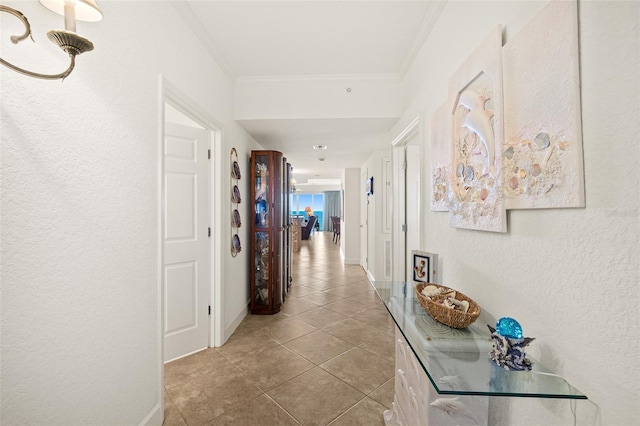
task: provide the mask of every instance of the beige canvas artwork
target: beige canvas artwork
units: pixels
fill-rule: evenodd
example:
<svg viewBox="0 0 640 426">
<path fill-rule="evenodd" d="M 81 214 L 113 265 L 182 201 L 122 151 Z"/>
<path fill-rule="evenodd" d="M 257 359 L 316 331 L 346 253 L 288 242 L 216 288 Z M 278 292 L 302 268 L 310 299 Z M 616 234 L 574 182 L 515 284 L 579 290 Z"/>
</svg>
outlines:
<svg viewBox="0 0 640 426">
<path fill-rule="evenodd" d="M 552 1 L 531 21 L 514 36 L 503 48 L 504 108 L 504 124 L 505 138 L 502 146 L 505 202 L 507 209 L 584 207 L 584 182 L 580 106 L 580 88 L 578 50 L 577 6 L 575 1 Z"/>
</svg>

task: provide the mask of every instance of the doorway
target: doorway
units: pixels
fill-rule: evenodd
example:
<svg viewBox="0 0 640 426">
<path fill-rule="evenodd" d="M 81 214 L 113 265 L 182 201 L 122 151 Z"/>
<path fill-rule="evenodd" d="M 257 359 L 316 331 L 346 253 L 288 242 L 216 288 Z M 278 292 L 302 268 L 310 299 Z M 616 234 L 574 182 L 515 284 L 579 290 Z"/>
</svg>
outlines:
<svg viewBox="0 0 640 426">
<path fill-rule="evenodd" d="M 361 265 L 367 273 L 370 278 L 371 276 L 368 264 L 368 256 L 369 238 L 368 234 L 369 202 L 369 196 L 367 195 L 361 195 L 362 202 L 360 210 L 360 231 L 361 229 L 360 238 L 360 263 Z M 368 176 L 368 168 L 363 168 L 361 172 L 361 187 L 360 194 L 366 194 L 366 188 Z"/>
<path fill-rule="evenodd" d="M 220 228 L 219 217 L 219 191 L 212 190 L 219 181 L 212 171 L 218 169 L 221 131 L 173 87 L 163 80 L 162 134 L 160 152 L 160 188 L 161 204 L 159 237 L 160 251 L 160 288 L 161 304 L 160 309 L 163 362 L 167 362 L 215 345 L 219 336 L 219 327 L 222 314 L 220 295 L 220 247 L 215 236 Z"/>
</svg>

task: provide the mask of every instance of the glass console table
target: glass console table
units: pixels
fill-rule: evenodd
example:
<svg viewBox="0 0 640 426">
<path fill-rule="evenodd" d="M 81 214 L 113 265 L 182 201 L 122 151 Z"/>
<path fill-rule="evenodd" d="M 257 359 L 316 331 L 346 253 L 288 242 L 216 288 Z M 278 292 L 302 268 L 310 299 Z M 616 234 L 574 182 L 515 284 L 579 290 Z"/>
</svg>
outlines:
<svg viewBox="0 0 640 426">
<path fill-rule="evenodd" d="M 533 370 L 525 372 L 507 371 L 493 363 L 489 356 L 492 346 L 492 342 L 485 324 L 477 322 L 463 329 L 454 329 L 439 323 L 429 316 L 419 303 L 415 294 L 415 284 L 410 282 L 387 282 L 375 281 L 374 287 L 438 394 L 496 396 L 550 398 L 587 399 L 587 397 L 559 376 L 546 369 L 533 359 Z"/>
</svg>

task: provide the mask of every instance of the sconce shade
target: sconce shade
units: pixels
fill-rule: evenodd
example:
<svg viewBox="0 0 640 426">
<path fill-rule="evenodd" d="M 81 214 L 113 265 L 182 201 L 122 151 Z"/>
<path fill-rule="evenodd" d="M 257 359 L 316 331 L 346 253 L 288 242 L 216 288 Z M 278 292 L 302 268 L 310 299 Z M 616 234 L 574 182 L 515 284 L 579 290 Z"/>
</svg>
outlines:
<svg viewBox="0 0 640 426">
<path fill-rule="evenodd" d="M 73 1 L 65 0 L 39 0 L 42 5 L 48 9 L 63 16 L 65 15 L 64 10 L 65 4 L 75 4 L 75 19 L 81 21 L 92 22 L 96 22 L 101 20 L 104 15 L 94 0 L 71 0 Z"/>
</svg>

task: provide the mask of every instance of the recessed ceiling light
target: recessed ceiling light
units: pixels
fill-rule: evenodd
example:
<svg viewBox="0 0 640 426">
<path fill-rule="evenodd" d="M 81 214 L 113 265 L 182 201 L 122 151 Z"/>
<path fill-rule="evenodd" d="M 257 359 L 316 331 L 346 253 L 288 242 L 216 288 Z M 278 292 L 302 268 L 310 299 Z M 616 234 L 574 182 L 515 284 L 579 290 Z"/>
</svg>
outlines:
<svg viewBox="0 0 640 426">
<path fill-rule="evenodd" d="M 313 148 L 315 150 L 326 150 L 327 148 L 327 146 L 325 145 L 314 145 Z"/>
</svg>

